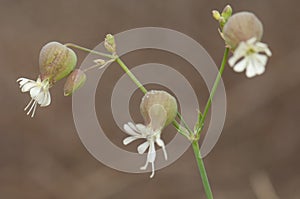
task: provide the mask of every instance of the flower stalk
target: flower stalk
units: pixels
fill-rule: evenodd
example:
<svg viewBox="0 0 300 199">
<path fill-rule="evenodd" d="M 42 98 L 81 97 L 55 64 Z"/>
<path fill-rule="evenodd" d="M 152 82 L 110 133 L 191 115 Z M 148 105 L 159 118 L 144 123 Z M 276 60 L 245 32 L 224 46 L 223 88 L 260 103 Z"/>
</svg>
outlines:
<svg viewBox="0 0 300 199">
<path fill-rule="evenodd" d="M 211 90 L 209 98 L 204 109 L 204 110 L 203 114 L 200 113 L 199 115 L 200 118 L 200 114 L 201 114 L 201 117 L 199 122 L 198 127 L 196 130 L 196 137 L 200 138 L 200 135 L 205 122 L 205 120 L 207 116 L 209 110 L 211 106 L 212 100 L 215 94 L 217 88 L 222 77 L 222 75 L 224 71 L 228 57 L 230 48 L 225 48 L 224 54 L 223 57 L 219 71 L 213 86 L 212 90 Z"/>
<path fill-rule="evenodd" d="M 201 178 L 204 189 L 207 199 L 213 199 L 213 196 L 210 185 L 207 175 L 207 174 L 202 157 L 201 156 L 199 145 L 197 140 L 196 140 L 192 142 L 192 146 L 197 163 Z"/>
</svg>

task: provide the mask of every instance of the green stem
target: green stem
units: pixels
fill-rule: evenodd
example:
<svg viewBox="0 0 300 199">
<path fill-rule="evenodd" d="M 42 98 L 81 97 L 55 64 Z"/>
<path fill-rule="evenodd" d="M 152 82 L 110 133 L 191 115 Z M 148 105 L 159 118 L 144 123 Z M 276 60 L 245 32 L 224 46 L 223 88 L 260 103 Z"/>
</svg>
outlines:
<svg viewBox="0 0 300 199">
<path fill-rule="evenodd" d="M 199 172 L 200 172 L 201 177 L 207 199 L 213 199 L 213 197 L 211 189 L 207 175 L 203 160 L 201 156 L 198 140 L 199 140 L 201 131 L 208 113 L 209 109 L 211 106 L 212 100 L 215 94 L 217 88 L 221 79 L 222 75 L 224 71 L 227 60 L 229 53 L 229 48 L 226 48 L 223 57 L 220 69 L 215 81 L 208 100 L 206 104 L 205 108 L 200 121 L 200 127 L 201 128 L 197 129 L 196 135 L 196 139 L 192 141 L 192 146 L 197 163 Z"/>
<path fill-rule="evenodd" d="M 215 81 L 212 89 L 208 100 L 205 107 L 204 111 L 202 115 L 202 117 L 200 121 L 200 129 L 197 130 L 197 137 L 200 137 L 200 134 L 206 118 L 210 107 L 211 107 L 212 100 L 215 94 L 217 88 L 222 76 L 223 72 L 224 71 L 228 56 L 229 52 L 229 48 L 226 48 L 224 52 L 224 53 L 220 69 Z"/>
<path fill-rule="evenodd" d="M 203 160 L 201 157 L 198 141 L 196 140 L 192 142 L 192 146 L 197 163 L 200 173 L 203 185 L 207 199 L 213 199 L 213 195 L 211 189 L 207 175 Z"/>
<path fill-rule="evenodd" d="M 71 47 L 87 52 L 98 55 L 108 58 L 113 59 L 116 57 L 114 55 L 110 55 L 110 54 L 103 53 L 89 49 L 72 43 L 65 43 L 67 44 L 63 44 L 67 47 Z"/>
<path fill-rule="evenodd" d="M 134 75 L 128 68 L 122 60 L 118 57 L 117 59 L 116 57 L 116 61 L 121 67 L 125 72 L 138 87 L 144 94 L 147 93 L 147 90 L 139 81 Z"/>
</svg>

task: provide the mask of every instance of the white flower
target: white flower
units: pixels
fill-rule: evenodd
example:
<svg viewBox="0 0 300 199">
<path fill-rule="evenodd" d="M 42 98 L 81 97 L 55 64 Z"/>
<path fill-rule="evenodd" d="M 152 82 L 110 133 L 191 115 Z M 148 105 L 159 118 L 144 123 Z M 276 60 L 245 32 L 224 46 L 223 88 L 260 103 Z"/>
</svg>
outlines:
<svg viewBox="0 0 300 199">
<path fill-rule="evenodd" d="M 25 108 L 24 111 L 25 111 L 29 108 L 27 115 L 31 114 L 32 112 L 31 117 L 33 117 L 34 116 L 37 105 L 38 104 L 42 107 L 48 106 L 51 102 L 51 99 L 49 89 L 50 85 L 48 79 L 41 81 L 40 77 L 37 77 L 39 78 L 35 81 L 25 78 L 19 78 L 17 81 L 19 84 L 22 92 L 29 92 L 32 99 L 31 100 Z"/>
<path fill-rule="evenodd" d="M 256 75 L 261 75 L 265 70 L 265 66 L 267 62 L 268 56 L 270 57 L 272 54 L 270 50 L 266 44 L 256 41 L 256 38 L 252 38 L 244 42 L 240 42 L 240 43 L 234 52 L 232 57 L 228 61 L 230 66 L 233 67 L 234 71 L 238 72 L 242 72 L 246 69 L 246 76 L 250 78 L 255 76 Z"/>
<path fill-rule="evenodd" d="M 163 141 L 160 137 L 161 135 L 161 129 L 155 130 L 150 126 L 146 126 L 142 124 L 136 124 L 136 125 L 130 122 L 129 123 L 124 125 L 124 129 L 126 133 L 131 136 L 124 139 L 123 142 L 124 145 L 127 145 L 132 142 L 138 139 L 146 139 L 146 141 L 138 146 L 137 150 L 139 154 L 143 154 L 148 148 L 148 152 L 146 164 L 139 169 L 144 170 L 145 170 L 150 162 L 151 166 L 152 164 L 152 173 L 150 177 L 151 179 L 154 175 L 155 171 L 154 162 L 156 157 L 155 142 L 158 146 L 162 147 L 164 154 L 165 159 L 167 160 L 167 155 L 164 142 Z"/>
<path fill-rule="evenodd" d="M 142 99 L 140 106 L 141 115 L 142 115 L 146 125 L 140 124 L 134 124 L 130 122 L 124 125 L 124 131 L 130 136 L 123 140 L 123 144 L 126 145 L 138 139 L 145 139 L 146 141 L 138 146 L 137 150 L 139 154 L 144 154 L 147 149 L 148 149 L 146 164 L 139 169 L 145 170 L 150 162 L 152 169 L 152 173 L 150 177 L 151 179 L 154 175 L 155 171 L 154 163 L 156 158 L 155 144 L 162 148 L 164 156 L 167 161 L 167 155 L 164 142 L 161 138 L 161 134 L 164 127 L 170 124 L 175 119 L 177 112 L 177 104 L 176 99 L 167 92 L 163 91 L 152 90 L 147 92 Z"/>
</svg>

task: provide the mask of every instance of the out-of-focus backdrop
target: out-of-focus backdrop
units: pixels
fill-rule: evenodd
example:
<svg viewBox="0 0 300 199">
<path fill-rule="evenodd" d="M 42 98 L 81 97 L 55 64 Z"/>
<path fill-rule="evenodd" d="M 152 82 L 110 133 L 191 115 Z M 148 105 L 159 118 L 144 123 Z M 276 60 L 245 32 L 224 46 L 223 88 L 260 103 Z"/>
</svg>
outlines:
<svg viewBox="0 0 300 199">
<path fill-rule="evenodd" d="M 228 108 L 225 127 L 219 141 L 212 152 L 205 159 L 206 167 L 216 199 L 300 199 L 300 193 L 300 143 L 299 124 L 300 78 L 299 57 L 300 53 L 299 2 L 295 1 L 267 0 L 239 1 L 177 0 L 153 0 L 149 1 L 129 0 L 120 1 L 110 0 L 93 0 L 89 1 L 75 0 L 66 1 L 60 0 L 45 1 L 35 0 L 0 0 L 0 62 L 1 70 L 0 87 L 1 91 L 0 179 L 0 199 L 77 199 L 84 198 L 93 199 L 108 198 L 113 199 L 124 198 L 205 198 L 191 148 L 175 163 L 157 172 L 154 179 L 149 179 L 149 174 L 131 174 L 119 172 L 105 166 L 93 158 L 82 144 L 76 132 L 72 117 L 71 98 L 62 96 L 63 82 L 59 82 L 51 91 L 53 101 L 49 107 L 38 109 L 34 120 L 24 114 L 23 109 L 29 99 L 28 95 L 21 93 L 16 82 L 17 78 L 23 76 L 34 79 L 38 74 L 38 62 L 39 50 L 45 43 L 55 40 L 63 43 L 72 42 L 92 48 L 102 41 L 106 33 L 116 33 L 138 27 L 155 26 L 173 29 L 188 35 L 204 46 L 216 63 L 221 61 L 224 45 L 217 31 L 218 25 L 211 15 L 211 9 L 222 10 L 227 3 L 231 4 L 235 11 L 249 10 L 254 12 L 263 21 L 264 27 L 263 41 L 269 44 L 273 53 L 264 75 L 248 80 L 244 74 L 236 74 L 227 66 L 223 78 L 227 92 Z M 161 52 L 134 52 L 123 57 L 129 66 L 150 62 L 158 62 L 184 68 L 190 67 L 187 63 L 180 61 L 176 56 Z M 115 125 L 109 113 L 101 106 L 109 101 L 99 92 L 96 97 L 104 102 L 97 104 L 97 112 L 105 122 L 107 129 L 113 131 L 109 137 L 117 144 L 126 136 Z M 196 88 L 202 110 L 208 96 L 207 89 L 202 83 Z M 112 88 L 115 74 L 122 75 L 122 71 L 116 66 L 115 72 L 109 74 L 103 90 Z M 87 54 L 76 51 L 81 62 Z M 197 81 L 192 73 L 189 78 L 191 82 Z M 132 115 L 139 115 L 133 107 Z"/>
</svg>

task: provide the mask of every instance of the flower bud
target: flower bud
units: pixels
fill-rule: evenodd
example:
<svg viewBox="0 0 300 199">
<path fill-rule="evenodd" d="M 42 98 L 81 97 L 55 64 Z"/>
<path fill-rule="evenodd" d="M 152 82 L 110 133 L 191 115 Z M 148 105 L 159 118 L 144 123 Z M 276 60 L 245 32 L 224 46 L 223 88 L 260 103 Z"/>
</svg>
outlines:
<svg viewBox="0 0 300 199">
<path fill-rule="evenodd" d="M 224 26 L 223 31 L 223 37 L 227 45 L 233 50 L 237 47 L 240 42 L 245 41 L 246 41 L 252 38 L 256 38 L 257 41 L 260 41 L 262 37 L 263 33 L 263 26 L 261 22 L 253 13 L 247 12 L 239 12 L 230 17 L 227 22 Z"/>
<path fill-rule="evenodd" d="M 51 82 L 52 83 L 53 83 L 65 77 L 75 68 L 77 61 L 77 57 L 74 51 L 71 49 L 60 43 L 56 42 L 50 42 L 43 47 L 40 52 L 39 63 L 39 67 L 41 75 L 49 78 Z"/>
<path fill-rule="evenodd" d="M 64 88 L 64 95 L 67 96 L 71 95 L 72 93 L 78 89 L 85 83 L 86 79 L 86 75 L 83 71 L 79 69 L 75 69 L 68 77 L 65 83 Z"/>
<path fill-rule="evenodd" d="M 151 125 L 152 127 L 157 129 L 158 128 L 162 129 L 164 127 L 170 124 L 175 118 L 177 114 L 177 103 L 175 98 L 167 92 L 163 91 L 152 90 L 147 92 L 142 99 L 140 106 L 140 111 L 145 121 L 146 125 L 152 124 Z"/>
<path fill-rule="evenodd" d="M 229 18 L 230 16 L 231 18 L 232 13 L 232 9 L 230 5 L 226 5 L 222 12 L 221 16 L 222 14 L 222 16 L 225 20 L 226 22 Z"/>
<path fill-rule="evenodd" d="M 96 59 L 92 61 L 95 61 L 93 62 L 100 66 L 104 65 L 105 63 L 106 65 L 106 61 L 102 59 Z"/>
<path fill-rule="evenodd" d="M 221 16 L 219 12 L 220 11 L 214 10 L 212 12 L 213 17 L 218 21 L 220 20 Z"/>
<path fill-rule="evenodd" d="M 116 46 L 114 36 L 110 34 L 107 34 L 105 39 L 104 44 L 105 47 L 108 52 L 115 53 L 116 51 Z"/>
</svg>

